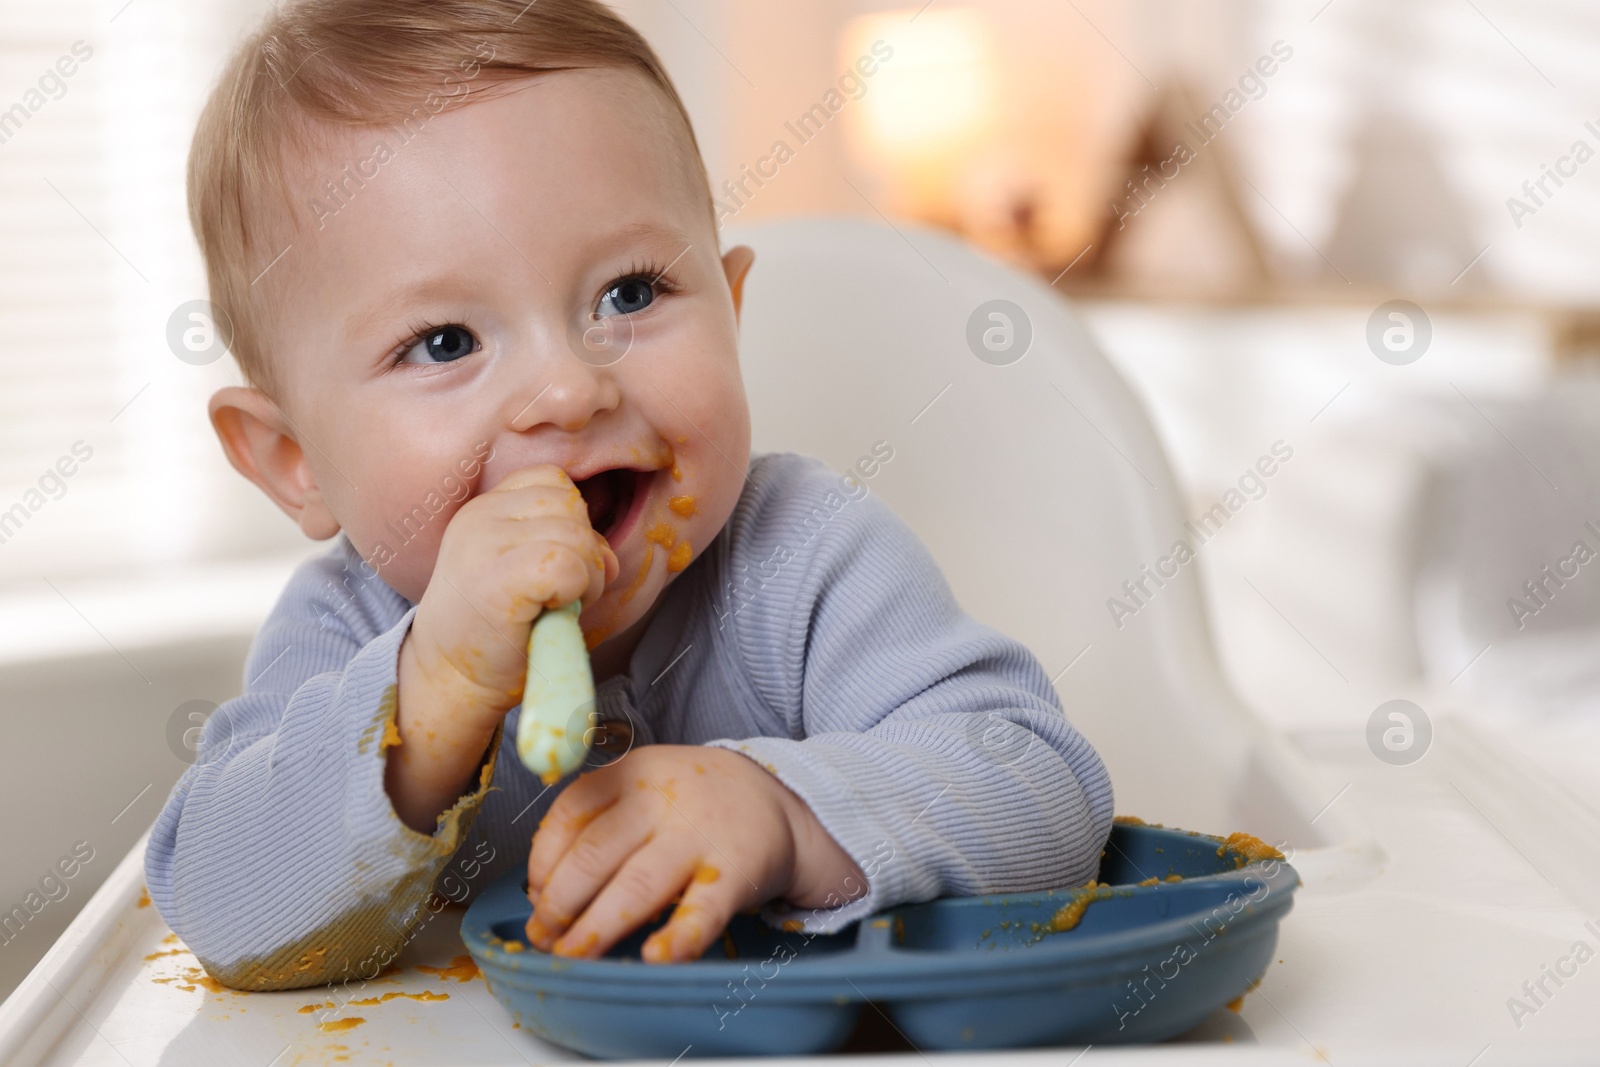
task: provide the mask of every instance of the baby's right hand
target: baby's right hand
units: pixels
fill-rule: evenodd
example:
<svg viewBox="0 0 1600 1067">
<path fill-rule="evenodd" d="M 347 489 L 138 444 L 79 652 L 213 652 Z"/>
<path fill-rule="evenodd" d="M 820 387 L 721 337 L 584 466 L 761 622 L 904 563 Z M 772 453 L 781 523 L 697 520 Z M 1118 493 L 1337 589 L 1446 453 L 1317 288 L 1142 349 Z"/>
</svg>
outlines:
<svg viewBox="0 0 1600 1067">
<path fill-rule="evenodd" d="M 486 734 L 523 697 L 531 623 L 543 611 L 581 598 L 586 606 L 593 603 L 619 569 L 610 544 L 591 528 L 585 501 L 566 473 L 557 466 L 543 465 L 515 471 L 494 488 L 470 500 L 457 511 L 444 532 L 434 570 L 400 654 L 414 670 L 401 670 L 400 704 L 403 730 L 409 711 L 424 703 L 452 712 Z"/>
</svg>

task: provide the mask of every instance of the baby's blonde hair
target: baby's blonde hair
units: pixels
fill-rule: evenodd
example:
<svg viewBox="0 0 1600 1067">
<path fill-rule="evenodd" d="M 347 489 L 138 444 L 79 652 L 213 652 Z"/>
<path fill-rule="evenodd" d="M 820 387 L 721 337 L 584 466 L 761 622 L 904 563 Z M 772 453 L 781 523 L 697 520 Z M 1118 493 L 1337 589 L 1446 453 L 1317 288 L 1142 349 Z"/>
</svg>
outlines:
<svg viewBox="0 0 1600 1067">
<path fill-rule="evenodd" d="M 261 345 L 263 300 L 253 285 L 289 242 L 285 227 L 269 225 L 296 211 L 283 171 L 289 145 L 311 139 L 320 127 L 375 127 L 397 124 L 412 132 L 446 108 L 461 106 L 508 81 L 561 70 L 619 68 L 637 71 L 657 86 L 683 120 L 684 143 L 710 210 L 711 195 L 687 111 L 654 51 L 633 28 L 596 0 L 296 0 L 273 12 L 230 60 L 200 117 L 189 156 L 187 181 L 190 218 L 205 262 L 211 298 L 232 320 L 231 349 L 251 384 L 272 392 L 272 371 Z"/>
</svg>

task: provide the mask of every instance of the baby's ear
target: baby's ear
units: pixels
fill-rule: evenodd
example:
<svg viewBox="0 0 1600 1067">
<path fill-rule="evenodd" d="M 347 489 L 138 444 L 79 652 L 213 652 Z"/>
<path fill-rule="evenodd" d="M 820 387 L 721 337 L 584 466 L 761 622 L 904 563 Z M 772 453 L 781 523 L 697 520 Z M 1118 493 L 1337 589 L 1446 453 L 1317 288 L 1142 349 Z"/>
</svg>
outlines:
<svg viewBox="0 0 1600 1067">
<path fill-rule="evenodd" d="M 305 454 L 289 422 L 274 401 L 258 389 L 232 386 L 221 389 L 211 397 L 208 408 L 212 425 L 232 466 L 270 497 L 311 538 L 324 541 L 341 529 L 327 506 Z"/>
<path fill-rule="evenodd" d="M 746 277 L 755 257 L 754 250 L 747 246 L 740 245 L 729 249 L 722 258 L 724 269 L 730 288 L 737 319 L 742 309 L 742 288 Z"/>
</svg>

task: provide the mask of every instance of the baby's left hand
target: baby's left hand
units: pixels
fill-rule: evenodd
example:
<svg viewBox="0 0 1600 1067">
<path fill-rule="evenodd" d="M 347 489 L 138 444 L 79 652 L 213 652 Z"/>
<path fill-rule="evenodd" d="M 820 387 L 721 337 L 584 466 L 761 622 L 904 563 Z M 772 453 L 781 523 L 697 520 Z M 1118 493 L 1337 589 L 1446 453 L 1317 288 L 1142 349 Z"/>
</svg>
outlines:
<svg viewBox="0 0 1600 1067">
<path fill-rule="evenodd" d="M 683 894 L 668 923 L 645 940 L 642 957 L 650 963 L 696 959 L 738 911 L 781 896 L 796 907 L 836 906 L 865 892 L 865 877 L 799 798 L 753 760 L 726 749 L 680 745 L 652 745 L 635 749 L 618 762 L 580 776 L 559 795 L 534 836 L 529 861 L 529 894 L 536 907 L 526 929 L 534 946 L 563 956 L 597 957 Z"/>
</svg>

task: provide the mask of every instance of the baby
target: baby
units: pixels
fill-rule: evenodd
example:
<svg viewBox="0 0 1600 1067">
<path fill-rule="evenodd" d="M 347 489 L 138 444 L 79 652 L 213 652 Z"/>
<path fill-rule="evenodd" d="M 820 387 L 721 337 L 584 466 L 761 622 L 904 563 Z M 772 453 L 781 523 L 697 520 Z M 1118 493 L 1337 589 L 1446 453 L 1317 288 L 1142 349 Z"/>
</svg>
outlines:
<svg viewBox="0 0 1600 1067">
<path fill-rule="evenodd" d="M 229 460 L 312 538 L 338 541 L 297 571 L 251 649 L 244 692 L 207 721 L 199 760 L 176 785 L 150 837 L 145 864 L 152 900 L 216 980 L 240 989 L 282 989 L 375 975 L 445 899 L 466 900 L 503 872 L 525 867 L 538 949 L 595 958 L 658 913 L 670 916 L 641 949 L 652 963 L 696 959 L 741 909 L 823 933 L 901 901 L 1080 884 L 1095 875 L 1112 816 L 1112 788 L 1097 754 L 1067 721 L 1041 667 L 1021 645 L 964 616 L 927 551 L 864 483 L 794 454 L 753 457 L 736 344 L 742 288 L 754 257 L 747 247 L 720 250 L 707 178 L 683 104 L 645 41 L 595 0 L 302 0 L 279 9 L 229 64 L 199 123 L 188 172 L 192 220 L 248 386 L 218 391 L 209 414 Z M 593 660 L 599 728 L 591 768 L 548 787 L 518 763 L 514 743 L 531 624 L 541 611 L 577 600 Z"/>
</svg>

